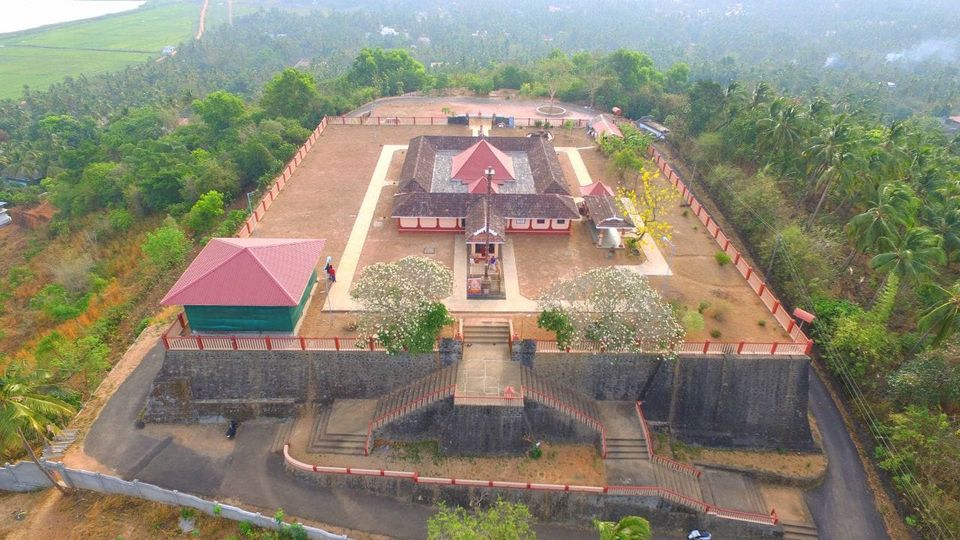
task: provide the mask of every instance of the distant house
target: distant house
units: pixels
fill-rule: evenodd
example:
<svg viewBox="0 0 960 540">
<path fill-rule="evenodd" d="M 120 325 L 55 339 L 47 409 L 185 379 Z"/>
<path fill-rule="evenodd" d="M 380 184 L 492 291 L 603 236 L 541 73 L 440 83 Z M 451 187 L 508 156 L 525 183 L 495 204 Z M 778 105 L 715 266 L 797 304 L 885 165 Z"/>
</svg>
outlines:
<svg viewBox="0 0 960 540">
<path fill-rule="evenodd" d="M 177 50 L 175 46 L 169 45 L 162 48 L 162 55 L 165 56 L 173 56 L 176 54 Z"/>
<path fill-rule="evenodd" d="M 650 116 L 644 116 L 635 123 L 636 127 L 641 130 L 652 135 L 657 140 L 663 140 L 670 132 L 669 128 L 657 122 Z"/>
<path fill-rule="evenodd" d="M 317 267 L 326 241 L 310 239 L 215 238 L 208 243 L 162 300 L 161 305 L 183 305 L 189 326 L 194 332 L 294 332 L 317 280 Z"/>
<path fill-rule="evenodd" d="M 588 128 L 588 134 L 598 140 L 607 136 L 622 138 L 623 136 L 621 131 L 614 121 L 605 114 L 601 114 L 590 121 Z"/>
<path fill-rule="evenodd" d="M 945 131 L 952 134 L 960 131 L 960 114 L 955 116 L 950 116 L 943 119 L 943 124 Z"/>
<path fill-rule="evenodd" d="M 7 212 L 6 205 L 8 204 L 4 201 L 0 201 L 0 227 L 5 226 L 12 222 L 12 219 Z"/>
</svg>

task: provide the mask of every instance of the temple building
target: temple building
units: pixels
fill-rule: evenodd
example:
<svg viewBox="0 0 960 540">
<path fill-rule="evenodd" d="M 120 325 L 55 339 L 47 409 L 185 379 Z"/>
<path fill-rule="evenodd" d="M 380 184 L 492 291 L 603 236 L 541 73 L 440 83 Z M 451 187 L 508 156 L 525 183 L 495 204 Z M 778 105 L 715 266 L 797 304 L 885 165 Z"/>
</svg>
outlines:
<svg viewBox="0 0 960 540">
<path fill-rule="evenodd" d="M 413 139 L 409 144 L 393 206 L 392 216 L 401 232 L 430 232 L 447 231 L 464 236 L 471 264 L 493 266 L 482 270 L 483 281 L 497 281 L 499 277 L 497 261 L 502 260 L 502 245 L 510 234 L 570 234 L 572 221 L 580 219 L 578 209 L 569 191 L 555 149 L 549 141 L 540 137 L 508 137 L 422 136 Z M 475 287 L 468 287 L 468 293 L 481 296 Z M 489 287 L 495 297 L 497 283 Z"/>
</svg>

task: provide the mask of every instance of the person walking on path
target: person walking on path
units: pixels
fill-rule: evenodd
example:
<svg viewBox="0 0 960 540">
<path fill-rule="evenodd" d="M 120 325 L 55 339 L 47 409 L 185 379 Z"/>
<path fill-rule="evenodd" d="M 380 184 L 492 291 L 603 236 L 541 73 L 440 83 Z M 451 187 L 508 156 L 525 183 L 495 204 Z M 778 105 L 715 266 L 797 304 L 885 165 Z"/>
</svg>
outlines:
<svg viewBox="0 0 960 540">
<path fill-rule="evenodd" d="M 335 269 L 332 264 L 328 264 L 326 268 L 327 273 L 328 275 L 328 279 L 331 283 L 335 283 L 336 281 L 336 273 Z"/>
</svg>

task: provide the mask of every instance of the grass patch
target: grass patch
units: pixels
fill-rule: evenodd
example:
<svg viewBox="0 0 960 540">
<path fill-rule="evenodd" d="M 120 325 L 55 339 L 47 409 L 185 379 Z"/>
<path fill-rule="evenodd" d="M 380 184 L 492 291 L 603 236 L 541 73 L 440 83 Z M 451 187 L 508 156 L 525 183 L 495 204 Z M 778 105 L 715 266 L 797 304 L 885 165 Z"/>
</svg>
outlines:
<svg viewBox="0 0 960 540">
<path fill-rule="evenodd" d="M 444 460 L 440 450 L 438 441 L 400 442 L 396 441 L 391 443 L 392 458 L 401 461 L 417 464 L 421 463 L 425 456 L 429 455 L 433 464 L 438 465 Z"/>
</svg>

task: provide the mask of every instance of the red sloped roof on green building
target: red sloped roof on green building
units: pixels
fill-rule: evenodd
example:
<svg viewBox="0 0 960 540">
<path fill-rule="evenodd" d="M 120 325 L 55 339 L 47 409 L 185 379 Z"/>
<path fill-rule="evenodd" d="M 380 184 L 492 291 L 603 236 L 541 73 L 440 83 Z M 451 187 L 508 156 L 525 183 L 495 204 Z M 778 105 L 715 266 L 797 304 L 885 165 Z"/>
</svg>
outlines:
<svg viewBox="0 0 960 540">
<path fill-rule="evenodd" d="M 208 243 L 162 300 L 161 305 L 252 306 L 298 306 L 311 277 L 317 267 L 325 241 L 313 239 L 235 238 L 214 238 Z"/>
</svg>

